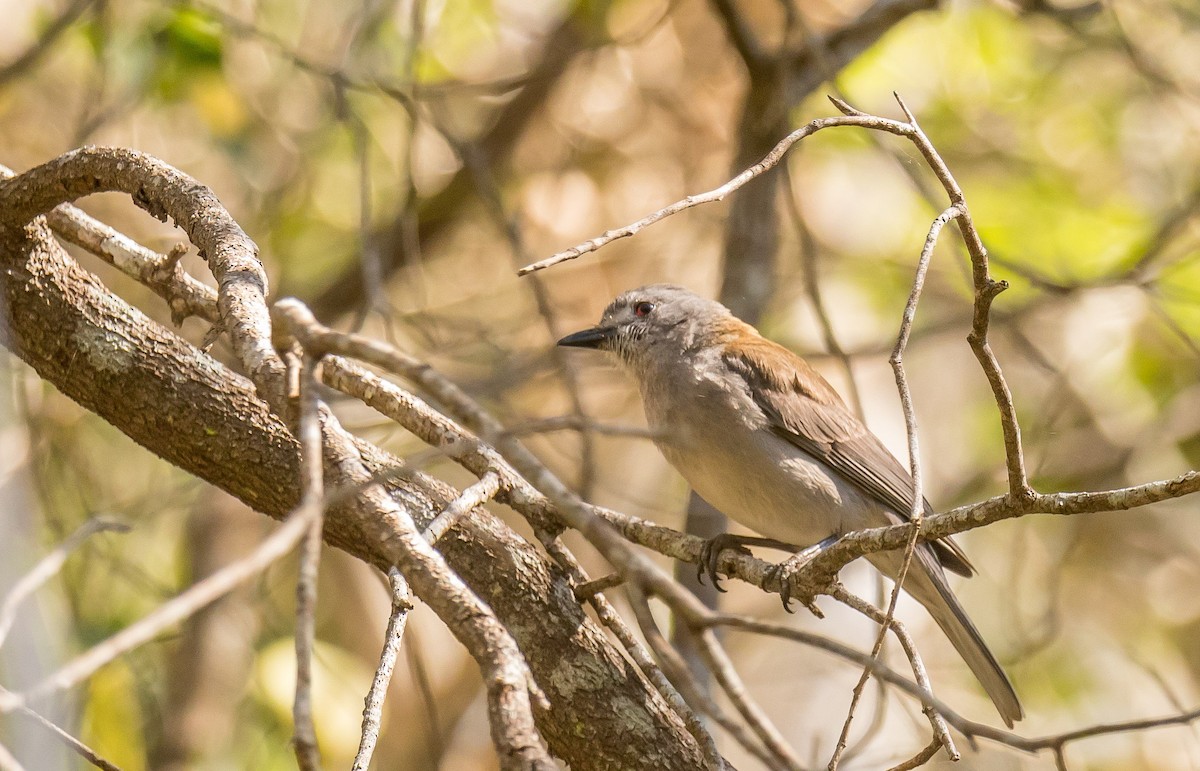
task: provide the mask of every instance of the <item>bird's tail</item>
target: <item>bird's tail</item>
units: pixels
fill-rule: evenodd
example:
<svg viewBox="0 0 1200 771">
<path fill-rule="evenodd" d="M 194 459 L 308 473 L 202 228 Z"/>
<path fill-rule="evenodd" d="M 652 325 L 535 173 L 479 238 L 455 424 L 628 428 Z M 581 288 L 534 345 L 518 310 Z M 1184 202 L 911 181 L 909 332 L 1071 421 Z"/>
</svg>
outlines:
<svg viewBox="0 0 1200 771">
<path fill-rule="evenodd" d="M 918 548 L 903 587 L 925 607 L 949 639 L 991 699 L 1008 727 L 1024 717 L 1023 709 L 1009 679 L 948 585 L 944 572 L 927 545 Z"/>
</svg>

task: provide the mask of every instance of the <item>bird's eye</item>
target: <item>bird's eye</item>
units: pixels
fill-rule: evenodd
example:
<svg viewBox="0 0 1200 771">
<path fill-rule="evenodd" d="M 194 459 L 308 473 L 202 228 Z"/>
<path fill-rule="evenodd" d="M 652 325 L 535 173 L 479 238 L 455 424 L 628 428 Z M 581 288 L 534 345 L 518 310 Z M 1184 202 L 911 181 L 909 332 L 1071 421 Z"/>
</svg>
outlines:
<svg viewBox="0 0 1200 771">
<path fill-rule="evenodd" d="M 637 317 L 646 317 L 654 310 L 655 306 L 654 303 L 643 301 L 635 304 L 634 308 L 634 312 Z"/>
</svg>

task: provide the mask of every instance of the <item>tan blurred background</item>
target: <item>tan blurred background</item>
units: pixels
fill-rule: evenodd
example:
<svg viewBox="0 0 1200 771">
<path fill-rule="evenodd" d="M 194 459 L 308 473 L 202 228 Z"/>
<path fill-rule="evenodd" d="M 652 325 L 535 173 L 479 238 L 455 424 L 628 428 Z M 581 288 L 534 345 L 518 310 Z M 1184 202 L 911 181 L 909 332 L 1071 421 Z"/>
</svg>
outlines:
<svg viewBox="0 0 1200 771">
<path fill-rule="evenodd" d="M 554 337 L 593 322 L 614 293 L 646 282 L 671 281 L 715 297 L 739 252 L 721 249 L 729 201 L 691 210 L 531 281 L 514 269 L 729 178 L 749 77 L 713 5 L 695 0 L 498 0 L 176 3 L 129 0 L 0 1 L 0 162 L 19 171 L 85 143 L 129 146 L 158 156 L 211 186 L 259 246 L 276 290 L 310 301 L 324 322 L 377 334 L 442 368 L 526 437 L 537 453 L 596 502 L 680 527 L 687 490 L 647 440 L 614 432 L 543 431 L 537 420 L 583 413 L 606 430 L 643 425 L 635 390 L 598 356 L 552 353 Z M 823 95 L 838 92 L 862 110 L 899 117 L 891 92 L 901 93 L 958 178 L 1000 276 L 1013 284 L 996 302 L 993 341 L 1014 391 L 1034 485 L 1042 491 L 1108 488 L 1173 476 L 1200 459 L 1200 12 L 1190 0 L 1113 0 L 1100 7 L 963 0 L 903 16 L 830 82 L 777 110 L 791 128 L 835 112 Z M 1200 524 L 1195 500 L 1127 513 L 1008 521 L 962 538 L 981 575 L 955 588 L 1014 679 L 1029 716 L 1018 728 L 1028 736 L 1191 709 L 1200 701 Z M 0 585 L 6 585 L 91 514 L 114 514 L 135 525 L 131 534 L 95 537 L 23 611 L 0 659 L 2 682 L 18 688 L 249 548 L 272 524 L 159 461 L 62 396 L 5 352 L 0 422 Z M 755 302 L 763 332 L 811 358 L 845 395 L 855 383 L 869 424 L 903 459 L 905 430 L 887 361 L 925 231 L 945 199 L 923 196 L 933 180 L 915 151 L 895 138 L 842 129 L 819 133 L 791 154 L 779 214 L 779 251 Z M 122 768 L 290 769 L 293 565 L 284 562 L 186 627 L 104 668 L 58 717 Z M 916 401 L 927 493 L 940 509 L 1003 492 L 1002 446 L 994 403 L 964 340 L 970 320 L 969 274 L 963 251 L 949 231 L 937 250 L 906 362 Z M 431 614 L 416 611 L 389 699 L 378 768 L 485 769 L 495 766 L 476 667 Z M 316 727 L 330 767 L 346 767 L 356 745 L 361 706 L 382 639 L 388 597 L 376 575 L 331 549 L 321 563 Z M 805 759 L 823 765 L 836 739 L 857 670 L 811 650 L 733 635 L 726 640 L 752 691 Z M 1200 738 L 1187 727 L 1080 742 L 1067 751 L 1073 769 L 1200 768 Z M 783 0 L 738 0 L 736 10 L 765 49 L 820 37 L 850 24 L 870 3 L 798 0 L 788 35 Z M 874 737 L 844 768 L 883 768 L 923 745 L 921 717 L 910 701 L 870 689 L 856 726 Z M 963 665 L 917 606 L 904 604 L 942 698 L 982 722 L 996 719 Z M 83 207 L 147 245 L 166 251 L 182 236 L 115 196 L 96 196 Z M 348 425 L 400 455 L 417 456 L 424 446 L 363 408 L 339 405 Z M 826 602 L 827 621 L 801 613 L 786 620 L 869 648 L 874 630 Z M 78 764 L 17 719 L 0 726 L 6 746 L 56 759 L 46 769 Z M 1053 760 L 985 745 L 960 768 L 1053 769 Z M 146 291 L 80 254 L 117 291 L 166 324 L 169 314 Z M 727 607 L 782 620 L 777 598 L 731 583 Z M 849 370 L 829 351 L 810 289 L 813 274 Z M 850 587 L 876 597 L 875 578 L 857 564 L 844 573 Z M 455 484 L 466 481 L 463 471 L 434 459 L 427 469 Z M 756 767 L 731 742 L 721 744 L 738 767 Z M 206 330 L 194 319 L 180 333 L 199 344 Z M 189 256 L 184 265 L 207 281 L 204 264 Z M 597 573 L 605 569 L 584 546 L 579 551 Z"/>
</svg>

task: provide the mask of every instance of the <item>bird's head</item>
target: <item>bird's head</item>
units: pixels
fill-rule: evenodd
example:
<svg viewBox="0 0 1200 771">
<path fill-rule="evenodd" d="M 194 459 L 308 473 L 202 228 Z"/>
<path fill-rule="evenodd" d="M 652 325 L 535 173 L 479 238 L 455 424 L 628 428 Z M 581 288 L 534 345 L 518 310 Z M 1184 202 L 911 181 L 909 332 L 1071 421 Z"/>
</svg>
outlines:
<svg viewBox="0 0 1200 771">
<path fill-rule="evenodd" d="M 655 284 L 627 291 L 614 299 L 604 311 L 598 325 L 567 336 L 558 341 L 558 345 L 598 349 L 612 352 L 626 365 L 636 372 L 648 373 L 653 362 L 679 361 L 712 341 L 720 329 L 736 322 L 728 310 L 721 304 L 701 297 L 679 286 L 663 284 Z"/>
</svg>

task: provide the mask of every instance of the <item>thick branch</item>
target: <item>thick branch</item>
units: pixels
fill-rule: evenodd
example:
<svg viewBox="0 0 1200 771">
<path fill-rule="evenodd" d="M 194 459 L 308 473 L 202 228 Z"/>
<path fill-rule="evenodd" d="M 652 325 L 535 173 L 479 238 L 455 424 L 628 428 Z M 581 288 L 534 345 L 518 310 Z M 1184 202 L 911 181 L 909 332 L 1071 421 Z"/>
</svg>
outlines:
<svg viewBox="0 0 1200 771">
<path fill-rule="evenodd" d="M 156 158 L 132 151 L 113 148 L 81 148 L 0 184 L 0 218 L 13 234 L 35 215 L 92 192 L 119 191 L 131 195 L 137 204 L 155 216 L 174 219 L 209 262 L 218 284 L 218 306 L 235 353 L 274 413 L 287 416 L 295 412 L 286 396 L 290 390 L 283 363 L 275 349 L 267 303 L 267 280 L 255 246 L 207 187 Z M 489 719 L 502 768 L 549 768 L 553 765 L 535 725 L 530 698 L 529 677 L 517 645 L 487 605 L 466 588 L 437 552 L 423 539 L 408 509 L 376 485 L 362 487 L 355 500 L 368 540 L 387 543 L 391 563 L 401 569 L 419 597 L 428 603 L 479 664 L 487 686 Z M 326 409 L 320 417 L 324 469 L 333 484 L 361 486 L 373 478 L 357 445 Z"/>
<path fill-rule="evenodd" d="M 7 332 L 4 343 L 71 398 L 101 415 L 149 450 L 226 490 L 258 510 L 279 517 L 297 504 L 298 447 L 282 422 L 259 400 L 249 383 L 128 306 L 66 256 L 43 227 L 0 231 L 0 265 Z M 444 538 L 444 552 L 453 567 L 511 629 L 553 708 L 536 714 L 542 731 L 556 754 L 576 767 L 632 767 L 646 761 L 648 751 L 661 768 L 697 768 L 704 758 L 683 725 L 582 613 L 566 582 L 552 574 L 536 551 L 490 515 L 479 510 Z M 325 529 L 325 540 L 383 569 L 401 560 L 388 528 L 350 502 L 331 510 Z M 455 497 L 453 492 L 436 481 L 417 473 L 389 484 L 392 493 L 423 526 Z M 398 462 L 369 445 L 359 444 L 360 460 L 376 471 Z M 580 682 L 586 682 L 593 699 L 573 698 Z"/>
</svg>

